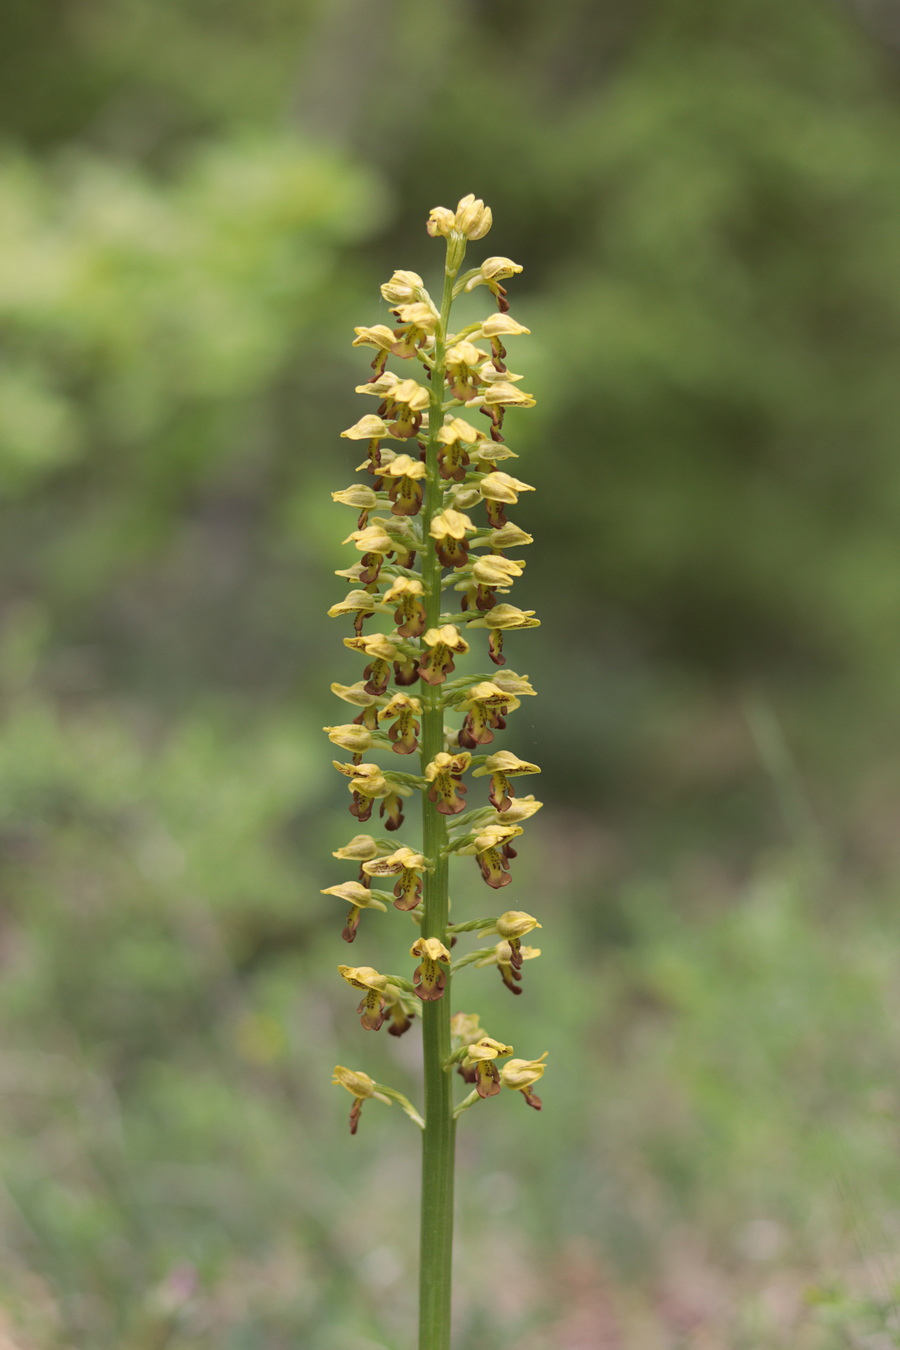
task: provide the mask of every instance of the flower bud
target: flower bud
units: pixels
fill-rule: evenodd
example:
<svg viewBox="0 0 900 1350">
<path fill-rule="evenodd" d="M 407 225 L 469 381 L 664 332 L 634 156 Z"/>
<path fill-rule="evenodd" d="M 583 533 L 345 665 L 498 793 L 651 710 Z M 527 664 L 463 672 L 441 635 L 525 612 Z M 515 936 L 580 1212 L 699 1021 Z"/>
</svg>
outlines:
<svg viewBox="0 0 900 1350">
<path fill-rule="evenodd" d="M 449 237 L 455 225 L 455 217 L 452 211 L 444 207 L 436 207 L 431 210 L 426 226 L 427 233 L 432 237 Z"/>
<path fill-rule="evenodd" d="M 533 916 L 523 911 L 514 911 L 510 910 L 498 917 L 495 927 L 498 934 L 505 939 L 520 938 L 533 930 L 542 926 Z"/>
<path fill-rule="evenodd" d="M 416 272 L 399 270 L 394 273 L 389 281 L 381 286 L 381 295 L 391 306 L 423 300 L 427 295 L 422 278 Z"/>
<path fill-rule="evenodd" d="M 387 426 L 381 418 L 373 415 L 365 415 L 354 425 L 340 433 L 341 437 L 356 440 L 366 440 L 383 438 L 390 434 Z"/>
<path fill-rule="evenodd" d="M 492 212 L 481 199 L 476 199 L 472 193 L 460 200 L 458 204 L 455 216 L 455 228 L 463 234 L 470 240 L 478 240 L 485 236 L 489 231 L 492 225 Z"/>
</svg>

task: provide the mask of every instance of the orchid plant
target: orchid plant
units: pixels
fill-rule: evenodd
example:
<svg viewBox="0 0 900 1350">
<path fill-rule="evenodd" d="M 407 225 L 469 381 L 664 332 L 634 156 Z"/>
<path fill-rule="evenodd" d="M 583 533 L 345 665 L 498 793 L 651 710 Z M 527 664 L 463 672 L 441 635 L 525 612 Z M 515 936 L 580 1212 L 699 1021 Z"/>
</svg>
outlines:
<svg viewBox="0 0 900 1350">
<path fill-rule="evenodd" d="M 470 194 L 455 209 L 434 208 L 427 223 L 428 234 L 447 243 L 441 302 L 437 303 L 412 271 L 397 271 L 381 289 L 395 323 L 357 328 L 353 345 L 374 350 L 371 379 L 356 390 L 377 400 L 377 408 L 340 434 L 368 446 L 360 471 L 368 478 L 332 495 L 359 515 L 346 541 L 361 557 L 340 575 L 352 589 L 328 614 L 353 618 L 353 635 L 343 641 L 366 661 L 361 680 L 331 688 L 357 715 L 324 730 L 348 758 L 333 763 L 348 780 L 351 815 L 363 826 L 377 807 L 384 834 L 358 833 L 333 856 L 358 867 L 358 875 L 324 890 L 349 905 L 342 938 L 354 943 L 363 911 L 398 911 L 412 927 L 408 973 L 382 973 L 370 966 L 339 965 L 341 977 L 361 995 L 357 1010 L 363 1030 L 402 1035 L 421 1017 L 424 1066 L 424 1115 L 402 1094 L 358 1070 L 336 1066 L 333 1081 L 351 1093 L 350 1130 L 355 1135 L 366 1100 L 398 1104 L 423 1134 L 421 1217 L 419 1350 L 449 1350 L 455 1129 L 460 1114 L 508 1088 L 540 1111 L 535 1085 L 544 1073 L 544 1059 L 511 1058 L 514 1046 L 487 1034 L 476 1013 L 451 1012 L 451 982 L 463 967 L 496 967 L 506 989 L 521 994 L 523 965 L 541 952 L 522 940 L 542 925 L 524 910 L 451 923 L 448 878 L 451 857 L 474 857 L 484 883 L 495 892 L 510 884 L 514 841 L 542 803 L 516 792 L 517 779 L 541 770 L 509 750 L 493 748 L 496 735 L 534 689 L 527 678 L 506 668 L 505 634 L 539 625 L 534 613 L 502 600 L 523 572 L 525 561 L 508 555 L 533 541 L 506 513 L 530 486 L 508 472 L 506 462 L 517 457 L 502 435 L 507 410 L 535 405 L 506 365 L 506 341 L 529 332 L 510 315 L 504 283 L 523 268 L 502 256 L 463 271 L 467 245 L 488 235 L 491 210 Z M 496 302 L 496 313 L 453 332 L 450 312 L 457 297 L 484 286 Z M 453 674 L 481 630 L 485 631 L 492 673 Z M 417 793 L 421 799 L 421 841 L 400 843 L 406 801 Z M 418 774 L 373 762 L 377 752 L 387 752 L 390 764 L 418 754 Z M 467 779 L 489 779 L 485 802 L 466 802 Z M 453 951 L 460 936 L 472 934 L 481 945 L 457 957 Z M 390 358 L 409 363 L 418 379 L 387 369 Z M 460 1075 L 469 1090 L 456 1102 L 453 1084 Z M 389 625 L 387 631 L 363 631 L 369 619 Z"/>
</svg>

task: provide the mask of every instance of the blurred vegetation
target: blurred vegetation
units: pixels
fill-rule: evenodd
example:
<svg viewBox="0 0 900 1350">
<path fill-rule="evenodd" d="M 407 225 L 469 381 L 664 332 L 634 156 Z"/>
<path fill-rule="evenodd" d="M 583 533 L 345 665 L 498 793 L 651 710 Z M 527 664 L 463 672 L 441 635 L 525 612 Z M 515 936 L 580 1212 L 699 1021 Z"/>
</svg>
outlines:
<svg viewBox="0 0 900 1350">
<path fill-rule="evenodd" d="M 578 0 L 556 8 L 530 0 L 165 0 L 10 0 L 0 52 L 0 497 L 0 744 L 2 1116 L 0 1127 L 0 1341 L 14 1350 L 243 1350 L 406 1346 L 414 1293 L 415 1207 L 405 1122 L 371 1104 L 352 1142 L 327 1077 L 336 1060 L 415 1086 L 414 1052 L 360 1038 L 336 979 L 336 916 L 319 895 L 347 821 L 318 728 L 334 718 L 326 686 L 358 672 L 326 618 L 342 522 L 328 495 L 353 477 L 337 431 L 358 415 L 352 325 L 385 318 L 376 286 L 398 265 L 433 275 L 436 252 L 421 227 L 430 207 L 475 190 L 494 207 L 492 247 L 525 263 L 512 310 L 535 333 L 518 358 L 539 408 L 511 432 L 530 483 L 528 595 L 545 627 L 511 654 L 541 689 L 521 751 L 545 764 L 545 812 L 518 883 L 559 910 L 519 1006 L 522 1053 L 552 1052 L 540 1119 L 501 1101 L 461 1135 L 459 1350 L 520 1346 L 829 1350 L 897 1344 L 896 910 L 900 635 L 900 390 L 894 366 L 900 327 L 900 84 L 891 8 L 820 0 Z M 501 1034 L 506 1002 L 498 981 L 482 1015 Z"/>
</svg>

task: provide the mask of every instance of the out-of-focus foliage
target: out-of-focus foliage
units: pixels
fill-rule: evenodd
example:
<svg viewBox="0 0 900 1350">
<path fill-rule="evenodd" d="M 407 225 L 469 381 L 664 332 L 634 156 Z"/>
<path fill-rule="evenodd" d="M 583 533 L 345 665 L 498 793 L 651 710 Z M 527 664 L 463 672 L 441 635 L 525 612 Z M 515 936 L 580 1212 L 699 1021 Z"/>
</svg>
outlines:
<svg viewBox="0 0 900 1350">
<path fill-rule="evenodd" d="M 0 484 L 7 497 L 41 490 L 50 470 L 126 454 L 133 471 L 127 483 L 134 510 L 146 510 L 148 459 L 154 476 L 191 485 L 202 476 L 209 456 L 229 453 L 228 428 L 246 418 L 246 404 L 280 374 L 297 331 L 309 328 L 334 284 L 336 247 L 358 239 L 360 214 L 371 220 L 371 182 L 362 171 L 284 137 L 212 145 L 194 154 L 171 183 L 159 184 L 133 165 L 94 155 L 65 158 L 48 172 L 22 154 L 3 164 L 1 248 L 6 259 L 0 316 L 8 351 L 2 405 Z"/>
<path fill-rule="evenodd" d="M 163 659 L 149 658 L 156 675 L 167 661 L 177 667 L 201 650 L 209 670 L 220 663 L 224 632 L 210 643 L 195 613 L 215 595 L 230 608 L 243 556 L 254 543 L 253 507 L 260 495 L 271 500 L 288 489 L 309 461 L 307 445 L 281 444 L 277 413 L 280 382 L 299 351 L 316 349 L 323 313 L 341 308 L 340 252 L 366 233 L 382 211 L 373 175 L 334 154 L 286 136 L 248 136 L 196 146 L 164 182 L 134 164 L 83 150 L 69 151 L 45 165 L 19 152 L 0 165 L 0 248 L 6 261 L 0 281 L 0 325 L 7 356 L 0 378 L 0 485 L 9 518 L 3 541 L 7 595 L 23 592 L 49 612 L 51 635 L 98 641 L 101 668 L 126 644 L 133 671 L 140 671 L 161 640 L 164 616 L 181 629 Z"/>
<path fill-rule="evenodd" d="M 386 319 L 376 286 L 398 265 L 435 275 L 426 212 L 473 190 L 494 208 L 496 247 L 524 264 L 512 312 L 535 333 L 519 359 L 539 408 L 508 431 L 532 493 L 516 518 L 536 535 L 526 585 L 544 620 L 532 754 L 546 766 L 545 858 L 525 859 L 571 932 L 530 971 L 521 1054 L 552 1050 L 542 1118 L 521 1120 L 507 1101 L 464 1137 L 466 1172 L 490 1181 L 461 1196 L 460 1346 L 580 1342 L 669 1347 L 703 1326 L 710 1345 L 831 1350 L 889 1303 L 861 1274 L 870 1253 L 889 1249 L 897 1204 L 893 1088 L 896 922 L 872 897 L 898 867 L 893 729 L 900 650 L 900 389 L 894 367 L 900 329 L 900 99 L 888 8 L 805 0 L 582 0 L 552 7 L 535 0 L 124 0 L 12 0 L 0 49 L 0 420 L 2 728 L 0 732 L 0 1001 L 5 1195 L 0 1210 L 0 1333 L 24 1350 L 403 1345 L 413 1299 L 404 1274 L 415 1248 L 405 1123 L 371 1105 L 359 1140 L 335 1139 L 329 1065 L 353 1060 L 355 1023 L 328 972 L 339 959 L 326 844 L 345 842 L 318 726 L 334 719 L 326 684 L 359 675 L 325 619 L 343 521 L 328 494 L 352 480 L 354 456 L 339 439 L 367 364 L 349 345 L 352 326 Z M 396 1049 L 367 1039 L 368 1069 L 397 1077 Z M 524 1305 L 479 1278 L 499 1258 L 503 1290 L 531 1289 Z M 490 1027 L 503 1036 L 504 993 L 497 983 Z"/>
<path fill-rule="evenodd" d="M 47 36 L 50 7 L 37 3 L 19 23 L 16 68 L 51 65 L 57 40 L 78 57 L 8 110 L 12 146 L 3 163 L 1 326 L 7 355 L 0 412 L 2 487 L 14 496 L 5 560 L 9 587 L 53 606 L 53 633 L 93 650 L 95 684 L 121 679 L 184 696 L 196 682 L 284 689 L 299 661 L 289 594 L 306 551 L 297 536 L 323 533 L 311 505 L 340 416 L 349 323 L 383 318 L 372 281 L 401 261 L 429 269 L 421 218 L 430 205 L 473 188 L 491 198 L 507 250 L 528 264 L 515 303 L 539 336 L 528 377 L 541 398 L 540 414 L 522 434 L 540 487 L 529 520 L 546 544 L 530 571 L 536 601 L 552 604 L 554 635 L 632 729 L 657 716 L 661 690 L 680 674 L 699 689 L 765 682 L 793 718 L 814 707 L 804 750 L 823 764 L 872 743 L 871 722 L 846 708 L 890 702 L 898 653 L 894 518 L 900 501 L 893 350 L 900 332 L 900 172 L 894 152 L 899 122 L 889 56 L 848 12 L 819 0 L 715 5 L 699 0 L 557 8 L 500 0 L 488 5 L 230 3 L 211 12 L 201 3 L 111 5 L 93 0 Z M 637 738 L 593 719 L 586 732 L 612 765 L 606 794 L 641 761 Z M 228 619 L 237 616 L 260 660 L 226 656 Z M 834 714 L 839 699 L 846 737 L 819 734 Z M 584 739 L 558 728 L 564 756 Z M 557 591 L 557 555 L 568 565 L 565 595 Z M 266 618 L 248 599 L 266 595 Z"/>
<path fill-rule="evenodd" d="M 250 734 L 195 715 L 148 749 L 113 712 L 67 719 L 24 689 L 10 652 L 0 756 L 0 882 L 12 902 L 3 915 L 3 1113 L 0 1135 L 0 1325 L 17 1348 L 51 1350 L 88 1344 L 100 1350 L 238 1350 L 312 1344 L 329 1350 L 406 1345 L 414 1311 L 416 1230 L 411 1127 L 398 1111 L 368 1103 L 357 1140 L 344 1131 L 348 1102 L 329 1086 L 331 1064 L 347 1060 L 417 1095 L 416 1048 L 355 1035 L 354 997 L 332 978 L 341 913 L 308 902 L 331 873 L 323 846 L 343 838 L 340 823 L 321 815 L 307 725 L 258 718 Z M 865 1295 L 867 1263 L 889 1249 L 896 1204 L 896 912 L 846 893 L 822 915 L 823 886 L 798 855 L 773 856 L 731 906 L 711 907 L 686 924 L 659 882 L 635 881 L 606 891 L 605 904 L 622 912 L 616 939 L 595 939 L 550 853 L 533 863 L 533 884 L 559 901 L 558 931 L 517 1006 L 517 1051 L 551 1054 L 539 1119 L 510 1094 L 477 1106 L 462 1126 L 457 1301 L 461 1346 L 577 1346 L 581 1327 L 605 1328 L 613 1345 L 675 1346 L 684 1325 L 704 1326 L 715 1344 L 782 1350 L 839 1350 L 842 1324 L 869 1324 L 843 1287 Z M 499 981 L 465 971 L 454 995 L 465 1008 L 474 980 L 485 1026 L 503 1031 L 510 997 Z M 556 828 L 575 852 L 592 846 L 558 816 Z"/>
</svg>

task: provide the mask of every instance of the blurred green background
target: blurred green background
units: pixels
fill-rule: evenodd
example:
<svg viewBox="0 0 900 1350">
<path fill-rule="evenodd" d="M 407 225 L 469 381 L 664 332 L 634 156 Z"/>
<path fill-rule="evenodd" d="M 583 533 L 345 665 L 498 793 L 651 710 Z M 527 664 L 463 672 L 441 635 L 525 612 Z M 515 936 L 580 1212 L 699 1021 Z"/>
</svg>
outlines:
<svg viewBox="0 0 900 1350">
<path fill-rule="evenodd" d="M 457 1313 L 459 1350 L 833 1350 L 898 1344 L 898 965 L 900 602 L 900 24 L 892 0 L 569 0 L 6 0 L 0 49 L 0 481 L 4 526 L 0 540 L 0 869 L 0 1346 L 14 1350 L 408 1350 L 414 1326 L 417 1174 L 408 1122 L 371 1103 L 355 1140 L 346 1133 L 347 1096 L 328 1084 L 334 1062 L 358 1066 L 417 1096 L 417 1045 L 362 1036 L 338 977 L 340 912 L 318 890 L 346 876 L 329 854 L 354 831 L 320 726 L 338 720 L 327 685 L 359 676 L 327 609 L 349 519 L 329 495 L 353 480 L 354 453 L 337 433 L 358 416 L 367 360 L 349 346 L 353 325 L 385 321 L 377 286 L 398 266 L 434 278 L 442 253 L 422 228 L 429 209 L 475 191 L 494 208 L 488 251 L 521 261 L 511 312 L 534 333 L 514 354 L 539 407 L 507 422 L 530 494 L 515 517 L 537 537 L 515 599 L 541 612 L 544 627 L 509 641 L 510 663 L 541 690 L 513 720 L 510 747 L 544 764 L 543 813 L 529 829 L 509 902 L 540 914 L 544 954 L 515 1005 L 487 971 L 461 974 L 459 998 L 524 1057 L 551 1051 L 539 1117 L 505 1094 L 462 1122 Z M 397 926 L 364 923 L 353 960 L 391 962 Z M 460 908 L 484 902 L 466 875 Z"/>
</svg>

